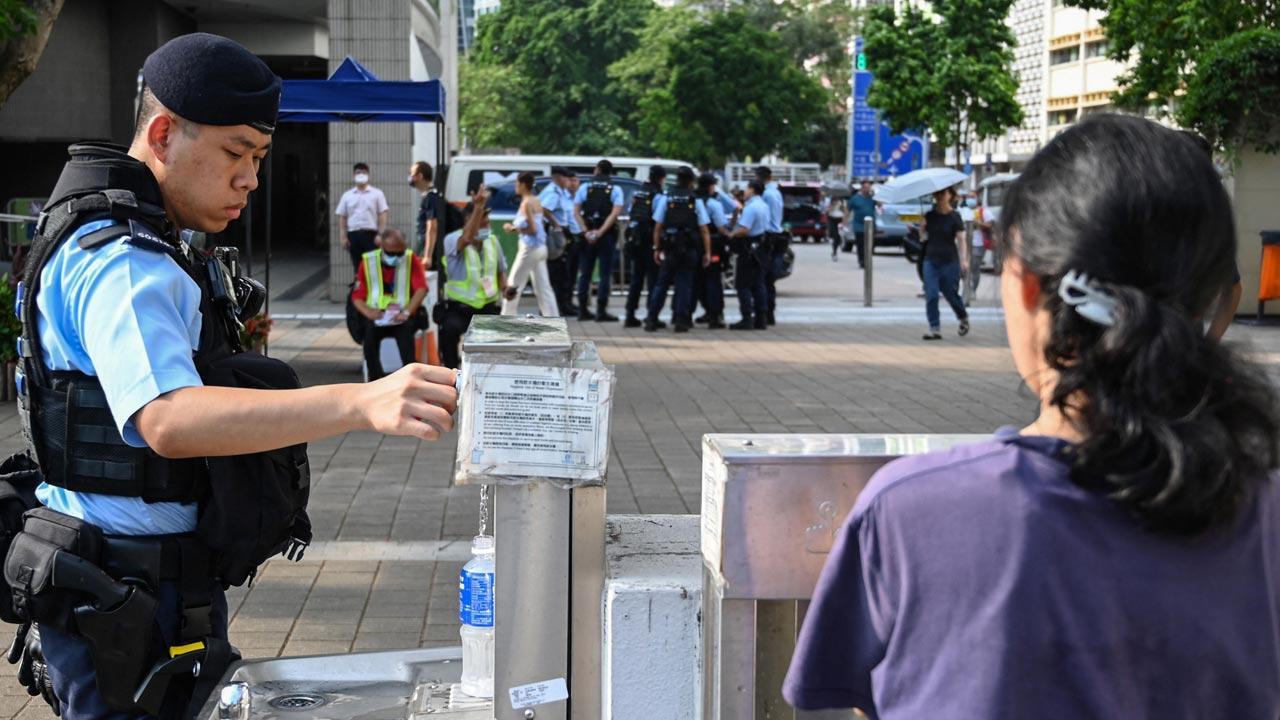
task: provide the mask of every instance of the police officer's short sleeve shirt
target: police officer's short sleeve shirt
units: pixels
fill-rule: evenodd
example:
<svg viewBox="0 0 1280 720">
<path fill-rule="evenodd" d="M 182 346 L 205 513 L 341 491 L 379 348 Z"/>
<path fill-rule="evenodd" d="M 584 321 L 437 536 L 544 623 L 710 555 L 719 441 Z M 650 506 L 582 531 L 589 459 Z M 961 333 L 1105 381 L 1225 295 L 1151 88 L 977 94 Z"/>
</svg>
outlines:
<svg viewBox="0 0 1280 720">
<path fill-rule="evenodd" d="M 543 209 L 549 211 L 560 225 L 568 225 L 568 214 L 562 194 L 562 189 L 553 183 L 550 183 L 539 193 L 538 198 Z"/>
<path fill-rule="evenodd" d="M 654 222 L 660 224 L 665 223 L 666 213 L 668 205 L 668 196 L 664 193 L 656 196 L 653 205 L 653 218 Z M 704 226 L 710 222 L 706 204 L 700 199 L 695 199 L 695 210 L 697 221 L 700 226 Z"/>
<path fill-rule="evenodd" d="M 199 287 L 169 255 L 133 246 L 123 239 L 89 250 L 79 247 L 78 237 L 114 223 L 110 219 L 87 223 L 72 233 L 43 269 L 37 303 L 37 329 L 48 368 L 54 371 L 78 371 L 98 378 L 119 432 L 130 446 L 147 447 L 133 422 L 134 415 L 151 401 L 173 390 L 203 385 L 194 365 L 194 352 L 198 348 L 202 323 Z M 50 506 L 122 534 L 152 534 L 190 531 L 194 526 L 194 506 L 171 503 L 145 503 L 141 499 L 76 493 L 46 485 L 41 488 L 40 499 Z"/>
<path fill-rule="evenodd" d="M 748 237 L 758 237 L 768 232 L 769 218 L 769 208 L 762 198 L 756 197 L 747 202 L 740 216 L 738 225 L 748 230 Z"/>
<path fill-rule="evenodd" d="M 763 199 L 767 205 L 768 213 L 768 232 L 775 233 L 781 233 L 783 229 L 782 225 L 783 219 L 783 212 L 784 202 L 777 182 L 771 183 L 767 186 L 763 195 Z"/>
<path fill-rule="evenodd" d="M 704 203 L 706 211 L 708 215 L 710 224 L 717 230 L 727 226 L 728 220 L 724 209 L 721 203 L 717 201 Z"/>
</svg>

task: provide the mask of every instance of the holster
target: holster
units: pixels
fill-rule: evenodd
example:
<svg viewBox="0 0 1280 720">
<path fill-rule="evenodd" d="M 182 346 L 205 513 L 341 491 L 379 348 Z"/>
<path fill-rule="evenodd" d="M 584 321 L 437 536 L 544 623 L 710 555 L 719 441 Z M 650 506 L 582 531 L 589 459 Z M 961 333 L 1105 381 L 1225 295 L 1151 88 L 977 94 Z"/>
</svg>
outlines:
<svg viewBox="0 0 1280 720">
<path fill-rule="evenodd" d="M 91 648 L 97 687 L 105 702 L 116 711 L 159 715 L 172 679 L 197 675 L 197 684 L 213 685 L 234 657 L 229 643 L 212 637 L 209 553 L 191 535 L 154 538 L 107 537 L 96 526 L 42 506 L 29 511 L 5 561 L 4 574 L 11 587 L 15 609 L 23 619 L 82 637 Z M 157 621 L 159 584 L 172 579 L 179 583 L 182 606 L 178 641 L 157 658 L 160 643 Z"/>
</svg>

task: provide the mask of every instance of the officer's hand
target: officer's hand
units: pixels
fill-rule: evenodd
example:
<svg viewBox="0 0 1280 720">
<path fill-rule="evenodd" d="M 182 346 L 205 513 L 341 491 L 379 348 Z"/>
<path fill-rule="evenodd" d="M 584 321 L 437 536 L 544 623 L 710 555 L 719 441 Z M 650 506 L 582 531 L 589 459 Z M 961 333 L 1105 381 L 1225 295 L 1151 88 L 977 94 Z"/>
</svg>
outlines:
<svg viewBox="0 0 1280 720">
<path fill-rule="evenodd" d="M 392 374 L 363 386 L 359 404 L 370 430 L 392 435 L 411 436 L 433 441 L 454 427 L 452 415 L 457 406 L 457 392 L 455 388 L 456 370 L 419 363 L 411 363 Z"/>
<path fill-rule="evenodd" d="M 10 664 L 19 664 L 17 678 L 31 696 L 40 696 L 54 711 L 55 716 L 60 714 L 59 702 L 54 691 L 52 680 L 48 673 L 47 666 L 42 650 L 39 630 L 33 623 L 27 623 L 19 627 L 7 658 Z"/>
</svg>

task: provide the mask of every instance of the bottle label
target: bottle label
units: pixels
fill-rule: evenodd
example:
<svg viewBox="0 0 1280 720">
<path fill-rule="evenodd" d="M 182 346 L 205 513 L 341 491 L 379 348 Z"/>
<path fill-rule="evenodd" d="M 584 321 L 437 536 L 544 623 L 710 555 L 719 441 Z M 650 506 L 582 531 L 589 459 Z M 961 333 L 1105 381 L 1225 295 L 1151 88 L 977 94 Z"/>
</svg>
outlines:
<svg viewBox="0 0 1280 720">
<path fill-rule="evenodd" d="M 479 573 L 463 570 L 459 577 L 459 619 L 462 624 L 474 627 L 490 627 L 494 626 L 493 573 Z"/>
</svg>

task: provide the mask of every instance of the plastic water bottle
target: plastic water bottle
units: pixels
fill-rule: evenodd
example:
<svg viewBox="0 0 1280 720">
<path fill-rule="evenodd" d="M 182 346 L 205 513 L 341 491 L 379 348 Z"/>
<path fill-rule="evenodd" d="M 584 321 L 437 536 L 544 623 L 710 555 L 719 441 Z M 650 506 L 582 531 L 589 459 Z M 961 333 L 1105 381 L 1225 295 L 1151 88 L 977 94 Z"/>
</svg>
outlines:
<svg viewBox="0 0 1280 720">
<path fill-rule="evenodd" d="M 461 691 L 467 695 L 480 698 L 492 698 L 494 669 L 494 595 L 495 545 L 493 536 L 480 535 L 473 538 L 471 559 L 462 568 L 459 578 L 459 615 L 461 624 L 462 666 Z"/>
</svg>

